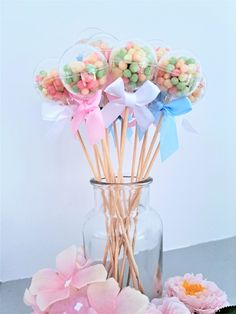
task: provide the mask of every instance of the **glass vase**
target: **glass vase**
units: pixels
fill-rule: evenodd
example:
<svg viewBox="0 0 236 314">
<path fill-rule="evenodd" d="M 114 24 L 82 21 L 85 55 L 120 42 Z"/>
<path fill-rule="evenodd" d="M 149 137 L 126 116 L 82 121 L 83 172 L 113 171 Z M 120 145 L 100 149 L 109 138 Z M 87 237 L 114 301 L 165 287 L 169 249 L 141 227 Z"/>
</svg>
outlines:
<svg viewBox="0 0 236 314">
<path fill-rule="evenodd" d="M 150 298 L 161 296 L 162 290 L 162 222 L 157 212 L 149 206 L 149 191 L 152 178 L 137 182 L 131 183 L 130 177 L 123 178 L 123 183 L 107 183 L 104 181 L 97 181 L 93 179 L 90 181 L 94 190 L 94 208 L 87 216 L 83 228 L 83 238 L 86 257 L 90 259 L 95 263 L 102 262 L 106 268 L 108 273 L 108 277 L 112 277 L 116 279 L 120 285 L 120 287 L 131 286 L 146 294 Z"/>
</svg>

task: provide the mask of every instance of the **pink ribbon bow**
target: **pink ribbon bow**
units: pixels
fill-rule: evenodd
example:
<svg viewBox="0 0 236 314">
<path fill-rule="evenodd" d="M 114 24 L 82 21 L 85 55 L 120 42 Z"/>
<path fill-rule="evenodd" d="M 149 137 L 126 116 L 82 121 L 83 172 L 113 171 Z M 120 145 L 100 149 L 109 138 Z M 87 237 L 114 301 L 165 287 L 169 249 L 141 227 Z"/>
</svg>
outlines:
<svg viewBox="0 0 236 314">
<path fill-rule="evenodd" d="M 101 99 L 102 93 L 100 89 L 95 95 L 87 99 L 73 97 L 72 103 L 73 109 L 73 116 L 71 121 L 72 127 L 72 132 L 76 135 L 80 124 L 85 120 L 85 125 L 86 131 L 90 145 L 94 145 L 94 144 L 105 136 L 105 129 L 103 119 L 99 105 Z"/>
</svg>

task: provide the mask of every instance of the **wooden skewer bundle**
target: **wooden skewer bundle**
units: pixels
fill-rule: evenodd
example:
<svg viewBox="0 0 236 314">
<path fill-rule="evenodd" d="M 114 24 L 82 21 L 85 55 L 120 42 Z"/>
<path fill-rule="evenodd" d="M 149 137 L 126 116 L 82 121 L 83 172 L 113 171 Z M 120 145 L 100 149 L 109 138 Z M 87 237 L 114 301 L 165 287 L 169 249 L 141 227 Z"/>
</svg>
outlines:
<svg viewBox="0 0 236 314">
<path fill-rule="evenodd" d="M 142 293 L 144 290 L 140 278 L 139 270 L 135 258 L 135 250 L 136 234 L 138 219 L 138 207 L 142 191 L 142 187 L 135 183 L 147 179 L 158 155 L 160 145 L 157 141 L 162 119 L 159 121 L 149 145 L 148 144 L 148 130 L 146 131 L 142 140 L 138 144 L 137 126 L 135 129 L 130 176 L 131 190 L 124 183 L 123 167 L 125 151 L 129 109 L 126 107 L 122 120 L 120 130 L 120 137 L 116 120 L 113 124 L 115 147 L 118 162 L 117 173 L 115 172 L 111 157 L 111 146 L 109 140 L 109 134 L 106 128 L 106 137 L 100 141 L 102 143 L 93 145 L 93 159 L 91 156 L 79 131 L 77 133 L 83 152 L 87 160 L 95 180 L 99 182 L 103 180 L 111 185 L 108 192 L 101 187 L 101 193 L 103 205 L 107 239 L 102 261 L 108 272 L 108 277 L 113 277 L 119 282 L 120 286 L 129 285 L 131 280 L 134 288 L 139 289 Z M 131 234 L 131 225 L 133 225 L 133 234 Z M 128 269 L 128 274 L 125 274 L 125 269 Z M 138 146 L 141 147 L 138 153 Z M 134 187 L 132 191 L 132 183 Z"/>
</svg>

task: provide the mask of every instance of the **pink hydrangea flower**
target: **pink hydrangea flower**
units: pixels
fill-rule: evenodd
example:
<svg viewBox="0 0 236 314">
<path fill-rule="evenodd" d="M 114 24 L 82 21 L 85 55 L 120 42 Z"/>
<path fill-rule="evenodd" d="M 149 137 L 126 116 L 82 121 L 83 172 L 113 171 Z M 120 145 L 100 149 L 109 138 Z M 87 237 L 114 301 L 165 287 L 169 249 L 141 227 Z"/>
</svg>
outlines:
<svg viewBox="0 0 236 314">
<path fill-rule="evenodd" d="M 219 309 L 227 305 L 228 305 L 227 298 L 226 294 L 221 290 L 218 287 L 214 282 L 208 281 L 203 278 L 202 274 L 192 275 L 194 274 L 186 274 L 182 277 L 178 276 L 168 279 L 165 285 L 164 295 L 168 297 L 176 297 L 188 307 L 190 311 L 195 313 L 202 314 L 210 314 L 215 313 Z"/>
<path fill-rule="evenodd" d="M 135 289 L 128 287 L 121 290 L 117 282 L 112 278 L 111 278 L 104 282 L 95 283 L 88 286 L 87 293 L 88 298 L 90 305 L 95 311 L 98 314 L 142 314 L 146 313 L 149 302 L 148 298 Z"/>
<path fill-rule="evenodd" d="M 158 299 L 154 299 L 151 301 L 151 305 L 154 306 L 150 309 L 150 313 L 146 313 L 149 314 L 191 314 L 189 310 L 184 304 L 185 303 L 180 302 L 178 298 L 174 297 L 165 297 L 167 298 Z"/>
<path fill-rule="evenodd" d="M 88 264 L 81 254 L 81 250 L 79 253 L 75 246 L 71 246 L 56 257 L 56 271 L 49 269 L 44 269 L 39 271 L 33 276 L 30 288 L 25 293 L 24 300 L 26 304 L 30 305 L 37 314 L 41 314 L 48 313 L 48 308 L 53 304 L 59 301 L 69 299 L 76 289 L 80 289 L 91 283 L 96 282 L 105 281 L 106 279 L 107 273 L 103 265 L 99 264 L 99 265 L 88 266 Z"/>
</svg>

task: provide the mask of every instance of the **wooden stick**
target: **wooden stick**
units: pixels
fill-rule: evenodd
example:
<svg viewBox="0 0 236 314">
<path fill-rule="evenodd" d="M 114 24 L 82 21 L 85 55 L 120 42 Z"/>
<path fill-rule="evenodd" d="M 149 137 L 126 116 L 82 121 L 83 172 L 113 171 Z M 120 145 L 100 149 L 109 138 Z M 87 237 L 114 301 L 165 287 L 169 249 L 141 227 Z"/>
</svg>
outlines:
<svg viewBox="0 0 236 314">
<path fill-rule="evenodd" d="M 97 145 L 95 145 L 97 144 L 93 145 L 93 149 L 95 158 L 97 171 L 99 181 L 100 179 L 101 181 L 101 172 L 99 162 L 97 150 Z"/>
<path fill-rule="evenodd" d="M 118 163 L 120 159 L 120 152 L 119 148 L 120 146 L 119 144 L 118 135 L 116 121 L 114 121 L 113 124 L 114 133 L 115 141 L 117 155 Z"/>
<path fill-rule="evenodd" d="M 134 176 L 136 163 L 136 157 L 137 149 L 138 137 L 137 126 L 136 124 L 135 131 L 134 139 L 133 154 L 132 160 L 131 173 L 131 182 L 135 181 L 134 180 Z"/>
<path fill-rule="evenodd" d="M 101 165 L 102 171 L 105 177 L 106 177 L 106 173 L 104 164 L 99 151 L 98 147 L 97 146 L 95 147 L 98 160 L 100 165 Z"/>
<path fill-rule="evenodd" d="M 88 162 L 90 167 L 93 174 L 96 179 L 98 178 L 98 176 L 93 165 L 92 161 L 85 145 L 82 138 L 80 133 L 78 129 L 77 132 L 77 136 L 79 140 L 81 145 L 86 158 Z"/>
<path fill-rule="evenodd" d="M 143 165 L 143 160 L 146 148 L 147 137 L 148 131 L 146 131 L 144 136 L 143 139 L 143 140 L 140 152 L 139 159 L 138 167 L 136 177 L 136 181 L 138 181 L 140 179 L 142 171 Z"/>
<path fill-rule="evenodd" d="M 160 143 L 159 143 L 156 149 L 155 150 L 155 151 L 148 167 L 144 176 L 145 179 L 148 178 L 149 175 L 152 167 L 159 152 L 160 148 Z"/>
<path fill-rule="evenodd" d="M 144 165 L 144 172 L 146 168 L 152 152 L 158 136 L 161 126 L 163 116 L 161 115 L 160 119 L 157 125 L 152 139 L 146 156 L 145 158 Z"/>
<path fill-rule="evenodd" d="M 128 123 L 128 119 L 129 109 L 127 106 L 125 109 L 123 122 L 122 127 L 121 137 L 120 146 L 120 154 L 118 170 L 118 182 L 122 182 L 123 174 L 123 169 L 124 153 L 126 138 L 126 134 Z"/>
</svg>

